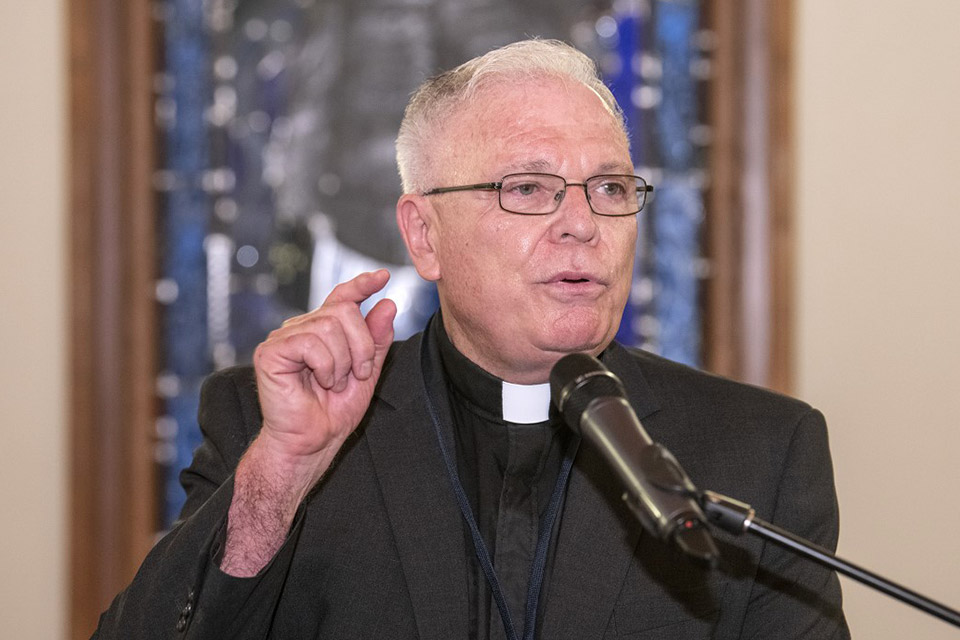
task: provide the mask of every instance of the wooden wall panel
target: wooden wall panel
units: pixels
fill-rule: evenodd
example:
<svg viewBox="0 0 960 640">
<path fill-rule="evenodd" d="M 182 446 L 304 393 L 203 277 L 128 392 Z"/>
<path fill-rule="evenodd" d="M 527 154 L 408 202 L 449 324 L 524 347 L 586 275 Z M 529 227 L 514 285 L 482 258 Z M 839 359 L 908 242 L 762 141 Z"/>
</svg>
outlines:
<svg viewBox="0 0 960 640">
<path fill-rule="evenodd" d="M 72 638 L 89 638 L 99 615 L 119 589 L 130 580 L 151 544 L 156 529 L 152 449 L 153 402 L 154 304 L 152 295 L 154 272 L 154 205 L 150 184 L 154 155 L 152 118 L 153 30 L 148 1 L 72 0 L 68 3 L 70 71 L 70 204 L 71 412 L 70 625 Z"/>
<path fill-rule="evenodd" d="M 793 306 L 794 302 L 792 196 L 793 173 L 792 108 L 792 2 L 754 3 L 744 0 L 720 0 L 704 3 L 705 25 L 713 34 L 712 75 L 707 98 L 707 120 L 714 134 L 708 160 L 709 186 L 706 207 L 704 246 L 710 269 L 704 292 L 704 367 L 714 373 L 759 384 L 788 394 L 792 387 Z M 766 126 L 767 148 L 762 151 L 767 172 L 767 261 L 761 268 L 769 269 L 760 305 L 748 305 L 743 285 L 744 254 L 745 220 L 745 130 L 747 126 Z M 766 103 L 766 122 L 744 122 L 747 85 L 761 90 Z M 746 44 L 748 18 L 747 11 L 762 11 L 762 42 Z M 757 52 L 758 45 L 765 59 L 763 78 L 745 78 L 748 51 Z M 758 356 L 766 361 L 759 378 L 746 372 L 747 357 L 759 348 L 765 351 Z M 756 345 L 748 328 L 762 326 L 770 341 Z"/>
<path fill-rule="evenodd" d="M 795 147 L 793 135 L 794 100 L 793 45 L 793 1 L 773 2 L 769 8 L 768 25 L 770 56 L 769 74 L 770 126 L 770 184 L 771 228 L 770 248 L 772 269 L 770 310 L 772 327 L 768 386 L 786 393 L 793 391 L 794 308 L 796 295 L 794 271 L 796 262 L 794 212 L 794 195 Z"/>
<path fill-rule="evenodd" d="M 743 75 L 741 26 L 743 22 L 743 6 L 740 0 L 704 3 L 705 25 L 713 34 L 712 70 L 707 99 L 707 120 L 713 132 L 708 161 L 709 186 L 706 204 L 704 247 L 710 266 L 704 293 L 704 364 L 706 369 L 720 375 L 739 378 L 742 370 L 743 336 L 740 330 L 742 323 L 742 301 L 739 276 L 742 232 L 741 170 L 742 164 L 742 115 Z"/>
</svg>

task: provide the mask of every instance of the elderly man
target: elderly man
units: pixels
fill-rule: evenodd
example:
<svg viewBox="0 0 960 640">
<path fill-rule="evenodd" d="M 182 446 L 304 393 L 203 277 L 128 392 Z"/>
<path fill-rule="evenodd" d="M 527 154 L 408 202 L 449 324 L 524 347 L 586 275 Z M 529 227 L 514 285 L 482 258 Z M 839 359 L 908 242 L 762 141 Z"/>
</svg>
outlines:
<svg viewBox="0 0 960 640">
<path fill-rule="evenodd" d="M 385 298 L 363 316 L 359 305 L 387 284 L 388 272 L 367 273 L 339 285 L 319 309 L 287 322 L 258 348 L 254 366 L 214 374 L 206 384 L 199 418 L 206 438 L 182 479 L 189 496 L 180 523 L 148 556 L 138 576 L 101 619 L 100 637 L 293 638 L 846 638 L 836 575 L 754 540 L 718 537 L 723 561 L 711 572 L 643 533 L 621 500 L 619 484 L 594 449 L 563 428 L 549 408 L 548 373 L 562 355 L 579 351 L 597 355 L 626 383 L 631 402 L 653 436 L 673 451 L 697 484 L 751 502 L 762 516 L 831 548 L 837 541 L 837 510 L 823 419 L 803 403 L 706 375 L 612 342 L 630 288 L 637 218 L 649 188 L 634 173 L 620 111 L 587 57 L 559 42 L 527 41 L 496 50 L 426 82 L 410 101 L 396 146 L 405 193 L 396 205 L 399 228 L 419 275 L 437 284 L 441 309 L 422 335 L 391 345 L 395 305 Z"/>
</svg>

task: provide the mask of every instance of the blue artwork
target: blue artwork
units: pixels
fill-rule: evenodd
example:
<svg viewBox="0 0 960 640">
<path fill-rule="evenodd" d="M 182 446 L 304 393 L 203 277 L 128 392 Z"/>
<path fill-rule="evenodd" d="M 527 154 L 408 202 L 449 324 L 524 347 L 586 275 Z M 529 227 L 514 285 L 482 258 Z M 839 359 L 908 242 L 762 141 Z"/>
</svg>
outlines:
<svg viewBox="0 0 960 640">
<path fill-rule="evenodd" d="M 210 197 L 202 182 L 210 167 L 207 128 L 204 116 L 210 96 L 208 35 L 203 22 L 203 0 L 175 0 L 168 5 L 165 29 L 165 92 L 158 104 L 157 112 L 166 164 L 156 179 L 161 198 L 161 215 L 158 226 L 161 237 L 158 294 L 162 306 L 160 364 L 157 389 L 165 411 L 158 421 L 158 433 L 162 438 L 156 450 L 162 485 L 161 521 L 169 525 L 185 500 L 177 479 L 177 471 L 188 464 L 201 439 L 196 421 L 200 384 L 210 370 L 207 331 L 206 267 L 204 249 L 209 227 Z"/>
<path fill-rule="evenodd" d="M 691 135 L 698 123 L 698 96 L 696 82 L 691 72 L 694 60 L 694 44 L 699 22 L 699 9 L 696 2 L 662 2 L 657 4 L 654 22 L 655 47 L 662 62 L 661 99 L 655 111 L 655 122 L 652 129 L 657 139 L 663 171 L 654 214 L 657 294 L 661 354 L 670 359 L 696 366 L 700 361 L 700 327 L 698 266 L 700 262 L 700 230 L 703 213 L 702 181 L 696 178 L 704 173 Z"/>
<path fill-rule="evenodd" d="M 165 528 L 174 521 L 185 499 L 177 478 L 201 440 L 196 418 L 201 379 L 217 368 L 248 362 L 256 345 L 284 319 L 319 305 L 335 284 L 366 270 L 387 266 L 393 275 L 386 293 L 398 303 L 397 336 L 403 338 L 419 330 L 437 306 L 436 291 L 409 266 L 394 224 L 394 206 L 401 189 L 394 164 L 393 142 L 407 98 L 423 78 L 497 46 L 532 35 L 566 40 L 596 58 L 626 114 L 637 172 L 655 185 L 654 197 L 639 217 L 640 233 L 632 292 L 617 339 L 695 365 L 699 362 L 700 326 L 698 274 L 700 221 L 702 217 L 702 150 L 692 142 L 691 132 L 699 123 L 699 87 L 691 72 L 700 6 L 692 1 L 569 2 L 490 0 L 481 9 L 466 0 L 438 1 L 427 12 L 420 4 L 381 0 L 168 0 L 156 4 L 163 20 L 164 68 L 158 79 L 157 119 L 162 145 L 162 170 L 158 172 L 160 259 L 157 288 L 162 329 L 157 387 L 163 410 L 158 419 L 157 461 L 162 472 L 160 518 Z"/>
</svg>

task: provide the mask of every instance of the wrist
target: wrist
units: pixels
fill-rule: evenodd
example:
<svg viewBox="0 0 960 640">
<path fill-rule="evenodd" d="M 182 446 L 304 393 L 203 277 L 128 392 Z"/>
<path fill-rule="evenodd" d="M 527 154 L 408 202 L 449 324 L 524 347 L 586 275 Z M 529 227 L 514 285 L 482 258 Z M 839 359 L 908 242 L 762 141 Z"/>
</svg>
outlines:
<svg viewBox="0 0 960 640">
<path fill-rule="evenodd" d="M 256 575 L 272 558 L 285 541 L 299 506 L 322 473 L 317 461 L 311 461 L 298 457 L 290 458 L 270 447 L 266 439 L 258 437 L 250 446 L 237 468 L 234 480 L 234 492 L 228 515 L 226 540 L 224 554 L 220 564 L 221 570 L 230 575 L 245 577 Z"/>
<path fill-rule="evenodd" d="M 291 451 L 289 446 L 262 430 L 257 438 L 252 442 L 237 469 L 238 480 L 242 483 L 248 480 L 260 486 L 262 490 L 274 498 L 273 502 L 286 502 L 288 511 L 295 511 L 297 507 L 327 469 L 333 456 L 325 449 L 307 454 Z"/>
</svg>

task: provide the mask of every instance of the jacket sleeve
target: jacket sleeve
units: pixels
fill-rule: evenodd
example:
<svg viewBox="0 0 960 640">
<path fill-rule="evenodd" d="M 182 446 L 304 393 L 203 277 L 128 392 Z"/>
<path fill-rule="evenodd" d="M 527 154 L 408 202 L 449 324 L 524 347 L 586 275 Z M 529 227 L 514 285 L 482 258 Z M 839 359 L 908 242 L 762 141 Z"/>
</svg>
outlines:
<svg viewBox="0 0 960 640">
<path fill-rule="evenodd" d="M 766 542 L 763 547 L 741 637 L 745 639 L 777 638 L 846 639 L 850 637 L 842 610 L 842 596 L 838 578 L 835 572 L 796 555 L 770 542 Z M 762 518 L 833 552 L 836 548 L 839 530 L 839 515 L 825 421 L 818 411 L 810 409 L 796 423 L 777 490 L 774 514 L 757 514 Z"/>
<path fill-rule="evenodd" d="M 109 609 L 102 615 L 94 637 L 105 640 L 116 638 L 169 639 L 178 638 L 265 638 L 291 561 L 303 519 L 301 507 L 286 541 L 271 562 L 256 576 L 249 578 L 233 578 L 218 570 L 225 536 L 227 515 L 233 494 L 233 472 L 247 446 L 259 430 L 260 418 L 252 369 L 236 368 L 213 375 L 205 381 L 201 394 L 199 420 L 203 438 L 190 466 L 181 473 L 180 479 L 188 497 L 180 517 L 172 529 L 150 552 L 130 585 L 116 597 Z"/>
</svg>

